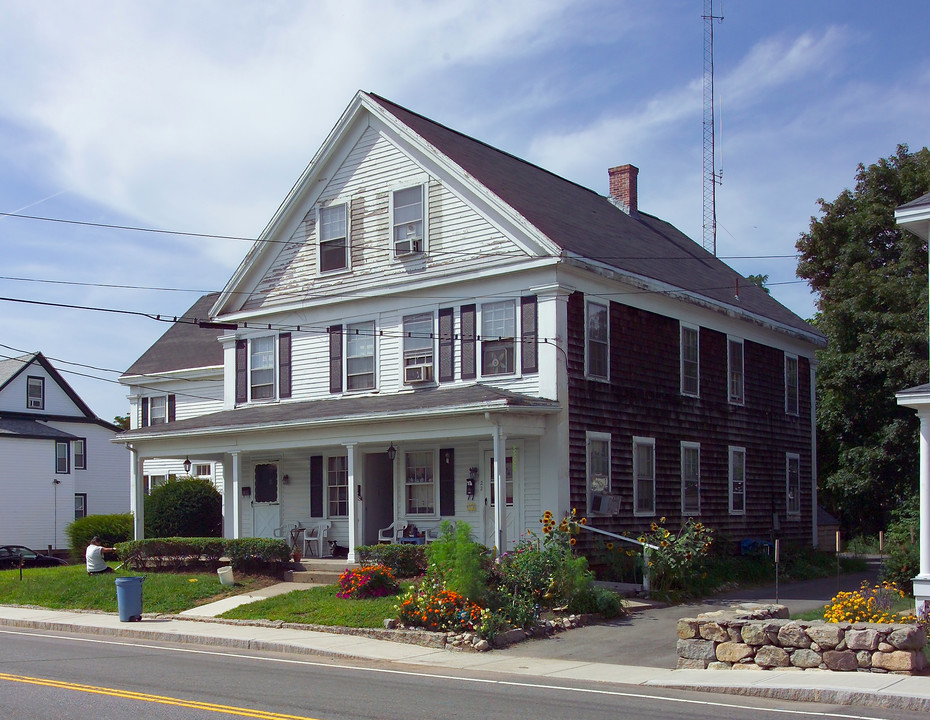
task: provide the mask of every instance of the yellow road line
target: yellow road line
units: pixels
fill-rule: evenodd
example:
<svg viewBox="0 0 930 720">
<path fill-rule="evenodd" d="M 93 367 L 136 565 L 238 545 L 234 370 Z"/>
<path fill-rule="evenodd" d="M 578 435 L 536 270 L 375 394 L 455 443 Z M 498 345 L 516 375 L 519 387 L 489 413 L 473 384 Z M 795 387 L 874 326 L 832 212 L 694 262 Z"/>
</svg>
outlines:
<svg viewBox="0 0 930 720">
<path fill-rule="evenodd" d="M 264 720 L 315 720 L 307 717 L 288 715 L 247 708 L 242 708 L 162 696 L 153 695 L 131 691 L 77 684 L 61 681 L 0 673 L 0 680 L 16 682 L 114 697 L 221 713 L 236 715 Z"/>
</svg>

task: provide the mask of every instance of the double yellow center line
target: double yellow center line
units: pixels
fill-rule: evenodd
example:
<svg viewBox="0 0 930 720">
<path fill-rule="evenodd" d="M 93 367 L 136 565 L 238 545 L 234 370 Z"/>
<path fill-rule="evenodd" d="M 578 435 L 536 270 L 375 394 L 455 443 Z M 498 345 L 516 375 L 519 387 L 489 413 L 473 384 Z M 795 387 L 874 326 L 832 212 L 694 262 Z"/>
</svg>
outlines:
<svg viewBox="0 0 930 720">
<path fill-rule="evenodd" d="M 289 715 L 253 709 L 236 707 L 141 693 L 125 690 L 85 685 L 61 681 L 0 673 L 0 681 L 16 682 L 53 688 L 107 696 L 144 702 L 148 702 L 179 707 L 266 720 L 315 720 L 302 716 Z"/>
</svg>

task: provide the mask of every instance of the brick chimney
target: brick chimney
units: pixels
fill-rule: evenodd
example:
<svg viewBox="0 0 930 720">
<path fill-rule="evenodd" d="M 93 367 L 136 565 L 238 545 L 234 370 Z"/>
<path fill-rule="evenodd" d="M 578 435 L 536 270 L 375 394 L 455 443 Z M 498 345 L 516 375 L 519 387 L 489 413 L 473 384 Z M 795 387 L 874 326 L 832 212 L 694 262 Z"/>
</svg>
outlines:
<svg viewBox="0 0 930 720">
<path fill-rule="evenodd" d="M 611 201 L 629 215 L 634 215 L 638 212 L 637 179 L 639 169 L 630 164 L 609 168 L 609 188 Z"/>
</svg>

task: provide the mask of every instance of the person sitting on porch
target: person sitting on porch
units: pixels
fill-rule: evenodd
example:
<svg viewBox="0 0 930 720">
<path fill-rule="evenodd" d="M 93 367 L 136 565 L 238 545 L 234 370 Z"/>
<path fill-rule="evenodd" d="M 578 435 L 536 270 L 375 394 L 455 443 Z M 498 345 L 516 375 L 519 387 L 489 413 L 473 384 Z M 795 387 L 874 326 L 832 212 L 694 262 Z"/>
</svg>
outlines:
<svg viewBox="0 0 930 720">
<path fill-rule="evenodd" d="M 114 548 L 103 547 L 98 536 L 94 536 L 87 548 L 85 554 L 87 574 L 100 574 L 114 572 L 112 568 L 107 565 L 103 557 L 103 552 L 115 552 Z"/>
</svg>

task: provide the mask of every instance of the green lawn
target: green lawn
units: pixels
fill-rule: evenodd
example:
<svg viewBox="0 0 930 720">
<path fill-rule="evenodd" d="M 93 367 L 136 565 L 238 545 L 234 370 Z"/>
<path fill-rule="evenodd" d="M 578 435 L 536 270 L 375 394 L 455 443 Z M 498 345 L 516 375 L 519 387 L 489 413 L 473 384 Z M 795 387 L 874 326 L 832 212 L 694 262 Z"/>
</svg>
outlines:
<svg viewBox="0 0 930 720">
<path fill-rule="evenodd" d="M 224 613 L 219 617 L 233 619 L 263 619 L 288 622 L 350 627 L 375 628 L 383 627 L 383 619 L 396 617 L 395 605 L 399 602 L 400 595 L 357 600 L 337 598 L 338 585 L 332 585 L 297 591 L 240 606 Z M 405 592 L 408 586 L 403 586 L 401 592 Z"/>
<path fill-rule="evenodd" d="M 5 604 L 35 606 L 58 609 L 79 609 L 117 612 L 115 577 L 124 576 L 145 576 L 142 588 L 143 611 L 147 613 L 176 613 L 224 597 L 243 593 L 277 582 L 269 578 L 236 576 L 236 585 L 231 587 L 221 585 L 216 572 L 184 573 L 143 573 L 119 570 L 114 574 L 88 575 L 83 564 L 48 568 L 25 568 L 20 581 L 20 570 L 0 570 L 0 603 Z"/>
</svg>

